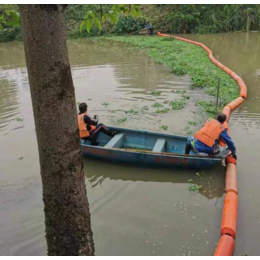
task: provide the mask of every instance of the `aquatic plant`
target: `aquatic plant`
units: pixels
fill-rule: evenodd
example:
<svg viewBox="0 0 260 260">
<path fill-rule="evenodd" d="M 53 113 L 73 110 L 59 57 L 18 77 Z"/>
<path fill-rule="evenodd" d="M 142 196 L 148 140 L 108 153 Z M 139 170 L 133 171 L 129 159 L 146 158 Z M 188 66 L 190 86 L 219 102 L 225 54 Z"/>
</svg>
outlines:
<svg viewBox="0 0 260 260">
<path fill-rule="evenodd" d="M 163 105 L 157 102 L 153 104 L 152 107 L 155 108 L 163 107 Z"/>
<path fill-rule="evenodd" d="M 156 113 L 166 113 L 170 110 L 167 108 L 163 108 L 165 109 L 157 109 Z"/>
<path fill-rule="evenodd" d="M 190 191 L 199 192 L 199 190 L 203 187 L 200 185 L 196 185 L 198 184 L 191 183 L 189 187 L 189 189 Z"/>
<path fill-rule="evenodd" d="M 168 126 L 164 125 L 163 125 L 159 128 L 162 128 L 164 130 L 168 130 Z"/>
<path fill-rule="evenodd" d="M 151 95 L 156 96 L 160 96 L 161 94 L 161 92 L 159 91 L 155 91 L 151 92 Z"/>
<path fill-rule="evenodd" d="M 116 120 L 119 122 L 117 123 L 122 123 L 128 120 L 126 119 L 128 118 L 123 118 Z"/>
<path fill-rule="evenodd" d="M 185 107 L 186 103 L 186 100 L 184 99 L 180 99 L 182 100 L 176 100 L 169 103 L 169 104 L 172 108 L 172 110 L 179 110 Z"/>
<path fill-rule="evenodd" d="M 101 104 L 106 107 L 110 104 L 106 102 L 105 102 Z"/>
<path fill-rule="evenodd" d="M 125 111 L 126 114 L 138 114 L 138 111 L 132 109 L 128 111 Z"/>
</svg>

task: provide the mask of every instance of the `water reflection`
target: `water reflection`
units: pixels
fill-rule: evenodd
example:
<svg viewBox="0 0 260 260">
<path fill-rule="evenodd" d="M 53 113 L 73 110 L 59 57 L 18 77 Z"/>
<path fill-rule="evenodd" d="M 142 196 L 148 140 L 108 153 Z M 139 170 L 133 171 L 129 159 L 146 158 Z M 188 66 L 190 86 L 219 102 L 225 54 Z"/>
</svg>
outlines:
<svg viewBox="0 0 260 260">
<path fill-rule="evenodd" d="M 221 166 L 217 166 L 209 170 L 200 171 L 188 170 L 169 169 L 151 168 L 135 166 L 124 165 L 122 164 L 120 165 L 102 161 L 91 159 L 84 159 L 85 163 L 85 172 L 92 189 L 99 185 L 102 185 L 105 180 L 107 179 L 115 181 L 136 182 L 154 182 L 161 183 L 184 184 L 195 183 L 204 187 L 198 192 L 202 195 L 210 199 L 222 197 L 224 193 L 224 168 Z M 199 172 L 199 176 L 195 175 Z M 99 167 L 96 167 L 98 163 Z"/>
</svg>

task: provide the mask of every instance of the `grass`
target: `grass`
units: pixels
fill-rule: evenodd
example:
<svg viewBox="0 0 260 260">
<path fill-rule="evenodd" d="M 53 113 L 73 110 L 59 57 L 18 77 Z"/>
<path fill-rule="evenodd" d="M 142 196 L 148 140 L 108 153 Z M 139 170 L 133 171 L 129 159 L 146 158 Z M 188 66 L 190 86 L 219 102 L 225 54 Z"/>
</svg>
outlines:
<svg viewBox="0 0 260 260">
<path fill-rule="evenodd" d="M 19 118 L 19 117 L 15 119 L 18 121 L 23 121 L 25 119 L 21 118 Z"/>
<path fill-rule="evenodd" d="M 191 81 L 191 87 L 204 89 L 205 92 L 212 96 L 216 96 L 218 78 L 220 78 L 220 84 L 219 105 L 223 107 L 234 99 L 239 95 L 239 88 L 234 80 L 209 60 L 207 52 L 205 50 L 198 46 L 177 40 L 160 37 L 154 37 L 122 36 L 124 37 L 117 36 L 106 38 L 116 41 L 118 41 L 130 44 L 135 47 L 142 50 L 159 63 L 164 65 L 177 75 L 189 74 Z M 212 114 L 214 107 L 214 102 L 208 102 L 207 105 L 200 103 L 197 104 L 205 111 Z M 156 92 L 152 92 L 153 95 L 160 95 Z M 183 92 L 178 94 L 184 94 Z"/>
</svg>

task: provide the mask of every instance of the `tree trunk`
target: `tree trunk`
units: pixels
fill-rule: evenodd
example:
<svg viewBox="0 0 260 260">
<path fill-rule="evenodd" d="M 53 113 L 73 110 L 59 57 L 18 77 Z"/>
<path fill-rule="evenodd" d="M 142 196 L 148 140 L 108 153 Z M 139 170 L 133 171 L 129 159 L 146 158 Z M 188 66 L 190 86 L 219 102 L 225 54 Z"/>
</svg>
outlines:
<svg viewBox="0 0 260 260">
<path fill-rule="evenodd" d="M 65 20 L 64 13 L 66 5 L 19 5 L 24 36 L 24 45 L 35 121 L 40 163 L 42 182 L 48 255 L 94 255 L 94 246 L 91 229 L 89 207 L 86 192 L 86 188 L 80 148 L 80 141 L 78 132 L 76 107 L 74 89 L 67 50 L 65 34 Z"/>
<path fill-rule="evenodd" d="M 247 18 L 246 31 L 249 32 L 250 28 L 251 20 L 249 15 L 248 14 Z"/>
</svg>

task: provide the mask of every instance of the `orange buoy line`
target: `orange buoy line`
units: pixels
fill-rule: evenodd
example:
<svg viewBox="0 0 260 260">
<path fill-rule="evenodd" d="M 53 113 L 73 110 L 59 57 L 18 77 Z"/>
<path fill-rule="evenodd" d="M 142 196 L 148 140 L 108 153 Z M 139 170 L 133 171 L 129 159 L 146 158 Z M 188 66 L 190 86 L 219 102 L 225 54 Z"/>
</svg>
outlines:
<svg viewBox="0 0 260 260">
<path fill-rule="evenodd" d="M 237 220 L 238 198 L 237 179 L 236 162 L 235 158 L 228 156 L 226 159 L 226 173 L 225 188 L 226 192 L 222 216 L 221 231 L 221 237 L 215 252 L 213 256 L 232 256 L 234 251 L 235 245 L 236 228 Z M 227 114 L 227 122 L 229 121 L 230 115 L 234 110 L 242 104 L 247 97 L 247 88 L 244 82 L 237 74 L 214 58 L 213 53 L 207 46 L 199 42 L 194 41 L 186 39 L 181 37 L 173 36 L 165 34 L 158 32 L 158 36 L 167 37 L 169 38 L 172 37 L 176 39 L 202 47 L 209 55 L 209 59 L 217 66 L 225 72 L 231 77 L 235 80 L 240 88 L 240 96 L 228 104 L 223 108 L 222 113 Z"/>
</svg>

